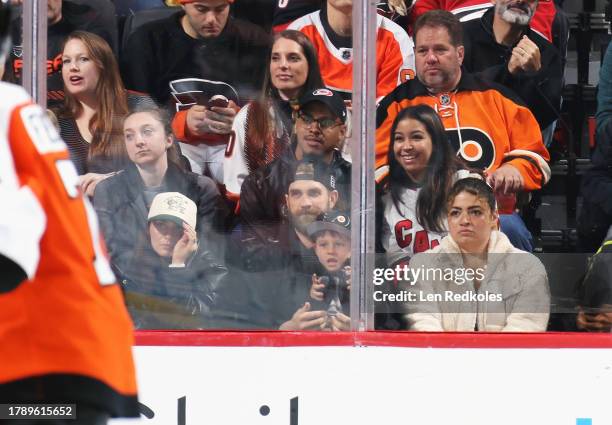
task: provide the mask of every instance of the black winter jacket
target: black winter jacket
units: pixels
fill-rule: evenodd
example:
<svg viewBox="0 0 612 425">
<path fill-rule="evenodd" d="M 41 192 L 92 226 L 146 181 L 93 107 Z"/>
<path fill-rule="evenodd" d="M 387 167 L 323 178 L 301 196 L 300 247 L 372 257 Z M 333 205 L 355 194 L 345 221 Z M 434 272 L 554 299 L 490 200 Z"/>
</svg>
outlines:
<svg viewBox="0 0 612 425">
<path fill-rule="evenodd" d="M 531 29 L 527 27 L 522 35 L 527 35 L 530 40 L 536 44 L 540 51 L 541 57 L 541 68 L 538 72 L 527 73 L 523 72 L 513 76 L 508 70 L 508 63 L 514 46 L 510 47 L 497 43 L 492 29 L 494 12 L 494 7 L 488 10 L 481 18 L 464 23 L 464 36 L 465 56 L 463 65 L 467 71 L 474 73 L 481 73 L 484 78 L 496 82 L 509 88 L 519 95 L 534 115 L 541 128 L 545 128 L 557 118 L 560 108 L 561 93 L 563 85 L 563 73 L 560 55 L 556 47 Z"/>
<path fill-rule="evenodd" d="M 94 203 L 113 266 L 120 270 L 126 270 L 133 261 L 137 253 L 136 247 L 141 245 L 143 238 L 148 238 L 148 208 L 144 194 L 145 187 L 135 165 L 130 164 L 125 170 L 99 183 L 95 190 Z M 207 177 L 184 171 L 170 163 L 162 184 L 163 191 L 181 193 L 194 201 L 198 209 L 196 231 L 198 235 L 199 249 L 210 251 L 218 259 L 223 259 L 223 240 L 222 236 L 227 210 L 222 197 L 213 181 Z"/>
<path fill-rule="evenodd" d="M 283 153 L 280 157 L 266 166 L 257 170 L 246 177 L 241 188 L 240 209 L 240 221 L 244 230 L 252 232 L 250 236 L 258 235 L 260 239 L 265 241 L 270 238 L 277 239 L 279 238 L 270 234 L 270 230 L 274 228 L 283 221 L 284 217 L 283 211 L 285 203 L 285 196 L 294 175 L 297 163 L 294 151 L 296 146 L 294 142 Z M 335 209 L 346 210 L 350 209 L 351 169 L 351 164 L 342 157 L 339 151 L 335 151 L 330 167 L 335 177 L 339 198 Z"/>
</svg>

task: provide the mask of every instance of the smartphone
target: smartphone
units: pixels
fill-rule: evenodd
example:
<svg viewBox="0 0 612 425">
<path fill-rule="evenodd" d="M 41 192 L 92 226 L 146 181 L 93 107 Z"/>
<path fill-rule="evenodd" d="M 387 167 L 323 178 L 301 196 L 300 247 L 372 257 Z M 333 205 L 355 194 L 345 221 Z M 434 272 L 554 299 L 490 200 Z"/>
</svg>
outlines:
<svg viewBox="0 0 612 425">
<path fill-rule="evenodd" d="M 225 96 L 221 95 L 214 95 L 216 96 L 212 96 L 208 102 L 208 107 L 220 107 L 227 108 L 229 105 L 229 101 Z"/>
</svg>

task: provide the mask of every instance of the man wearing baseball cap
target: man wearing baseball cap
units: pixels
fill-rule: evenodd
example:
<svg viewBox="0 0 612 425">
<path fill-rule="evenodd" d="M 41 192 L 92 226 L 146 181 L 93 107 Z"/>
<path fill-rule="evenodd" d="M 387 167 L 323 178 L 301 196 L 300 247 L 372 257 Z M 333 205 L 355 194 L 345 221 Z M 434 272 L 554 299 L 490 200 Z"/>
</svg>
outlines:
<svg viewBox="0 0 612 425">
<path fill-rule="evenodd" d="M 122 55 L 121 72 L 127 88 L 133 90 L 150 94 L 158 103 L 174 108 L 174 100 L 169 84 L 178 80 L 194 78 L 229 84 L 236 90 L 241 104 L 257 98 L 263 84 L 271 38 L 263 29 L 251 23 L 233 18 L 230 14 L 230 5 L 234 0 L 181 0 L 181 9 L 169 17 L 147 23 L 136 29 L 129 39 Z M 207 173 L 218 181 L 222 180 L 222 159 L 235 115 L 240 106 L 231 101 L 227 106 L 199 105 L 183 105 L 184 110 L 177 113 L 172 124 L 177 139 L 188 144 L 181 145 L 182 153 L 189 158 L 193 172 Z"/>
<path fill-rule="evenodd" d="M 338 202 L 344 209 L 350 205 L 350 188 L 351 166 L 341 155 L 339 151 L 346 136 L 347 111 L 343 99 L 337 94 L 325 88 L 320 88 L 306 94 L 300 99 L 299 108 L 295 114 L 295 130 L 292 143 L 278 159 L 246 177 L 241 190 L 240 209 L 241 222 L 246 230 L 251 230 L 265 240 L 269 235 L 267 226 L 281 221 L 283 208 L 285 207 L 285 195 L 294 176 L 297 162 L 308 158 L 318 161 L 326 167 L 330 175 L 334 177 L 338 195 Z"/>
<path fill-rule="evenodd" d="M 336 206 L 339 196 L 336 186 L 336 179 L 326 163 L 315 157 L 308 157 L 294 164 L 291 174 L 286 176 L 288 183 L 284 195 L 283 219 L 276 222 L 272 222 L 242 229 L 242 237 L 236 249 L 236 254 L 229 257 L 236 259 L 234 270 L 237 274 L 244 273 L 244 277 L 238 275 L 234 282 L 241 282 L 233 291 L 248 291 L 249 312 L 243 305 L 237 307 L 241 313 L 248 315 L 251 324 L 268 328 L 277 328 L 284 324 L 283 329 L 293 329 L 302 325 L 306 328 L 317 325 L 308 322 L 310 317 L 320 325 L 324 322 L 326 312 L 311 312 L 303 306 L 309 296 L 311 277 L 318 269 L 318 262 L 313 249 L 314 243 L 308 236 L 308 227 L 320 217 Z M 292 319 L 296 313 L 300 316 Z M 226 282 L 231 285 L 236 283 Z"/>
</svg>

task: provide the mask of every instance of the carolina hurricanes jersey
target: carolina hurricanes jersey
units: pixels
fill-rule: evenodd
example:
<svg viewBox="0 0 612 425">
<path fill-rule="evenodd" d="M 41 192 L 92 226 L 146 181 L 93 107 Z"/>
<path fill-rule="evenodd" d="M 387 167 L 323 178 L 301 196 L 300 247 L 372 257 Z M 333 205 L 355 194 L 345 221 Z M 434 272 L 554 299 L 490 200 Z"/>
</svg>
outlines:
<svg viewBox="0 0 612 425">
<path fill-rule="evenodd" d="M 479 19 L 487 9 L 493 6 L 493 2 L 489 0 L 416 0 L 411 15 L 413 23 L 418 17 L 428 11 L 433 10 L 440 9 L 449 11 L 458 16 L 462 22 L 474 19 Z M 530 27 L 544 37 L 550 42 L 552 42 L 552 25 L 556 12 L 556 8 L 553 0 L 540 0 L 537 7 L 536 12 L 531 21 Z"/>
<path fill-rule="evenodd" d="M 376 95 L 379 98 L 391 92 L 397 85 L 414 77 L 414 48 L 412 40 L 402 28 L 387 18 L 377 15 L 376 64 L 377 64 Z M 327 87 L 338 92 L 348 94 L 352 93 L 353 55 L 353 48 L 339 48 L 335 47 L 326 33 L 321 20 L 320 11 L 316 11 L 296 20 L 288 28 L 298 30 L 309 37 L 316 50 L 323 80 Z"/>
<path fill-rule="evenodd" d="M 451 93 L 431 94 L 423 84 L 417 79 L 406 82 L 397 88 L 380 102 L 377 108 L 376 153 L 377 180 L 381 179 L 387 172 L 386 164 L 392 123 L 401 109 L 418 104 L 427 104 L 436 110 L 446 130 L 449 141 L 459 157 L 463 158 L 471 167 L 492 172 L 504 163 L 510 163 L 520 171 L 524 180 L 524 189 L 529 191 L 541 188 L 550 178 L 549 154 L 543 143 L 539 126 L 529 109 L 516 103 L 505 95 L 507 91 L 502 87 L 484 81 L 474 75 L 463 73 L 457 89 Z"/>
<path fill-rule="evenodd" d="M 398 204 L 399 210 L 396 207 L 389 192 L 382 196 L 382 201 L 384 208 L 384 213 L 381 231 L 381 240 L 387 256 L 387 264 L 394 264 L 403 259 L 407 259 L 418 253 L 426 251 L 437 246 L 446 234 L 442 234 L 425 230 L 419 223 L 416 217 L 416 206 L 420 189 L 405 188 L 400 197 L 401 203 Z"/>
<path fill-rule="evenodd" d="M 18 402 L 16 388 L 22 388 L 29 378 L 36 377 L 37 391 L 52 395 L 57 400 L 80 402 L 102 407 L 114 416 L 138 416 L 135 375 L 131 351 L 133 341 L 132 326 L 124 304 L 121 291 L 107 261 L 94 210 L 78 189 L 78 177 L 65 145 L 42 109 L 31 102 L 24 90 L 18 86 L 0 83 L 0 92 L 3 100 L 0 104 L 0 196 L 3 206 L 0 210 L 0 258 L 5 269 L 22 273 L 1 274 L 0 283 L 0 399 Z"/>
</svg>

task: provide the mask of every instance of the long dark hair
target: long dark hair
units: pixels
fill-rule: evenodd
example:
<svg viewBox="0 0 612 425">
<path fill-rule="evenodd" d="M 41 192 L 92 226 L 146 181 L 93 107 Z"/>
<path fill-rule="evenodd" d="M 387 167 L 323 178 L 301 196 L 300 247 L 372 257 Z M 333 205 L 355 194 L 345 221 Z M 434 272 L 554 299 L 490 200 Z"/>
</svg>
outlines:
<svg viewBox="0 0 612 425">
<path fill-rule="evenodd" d="M 453 152 L 444 128 L 435 110 L 428 106 L 423 104 L 406 108 L 400 111 L 393 123 L 391 129 L 388 153 L 389 175 L 387 179 L 387 189 L 396 208 L 400 213 L 401 195 L 402 189 L 409 185 L 419 183 L 412 180 L 396 159 L 393 147 L 394 143 L 394 134 L 399 123 L 406 119 L 413 119 L 421 123 L 425 128 L 432 141 L 432 150 L 428 165 L 425 171 L 421 189 L 416 204 L 416 216 L 419 224 L 429 231 L 442 232 L 447 231 L 444 222 L 447 206 L 446 199 L 453 182 L 453 176 L 458 169 L 463 168 L 462 164 Z"/>
<path fill-rule="evenodd" d="M 260 98 L 250 104 L 248 112 L 246 133 L 245 137 L 250 142 L 245 144 L 254 155 L 246 155 L 258 158 L 247 158 L 247 163 L 255 169 L 264 164 L 258 163 L 266 156 L 261 154 L 267 151 L 266 147 L 273 147 L 271 154 L 273 158 L 277 157 L 288 142 L 284 144 L 276 142 L 272 123 L 269 116 L 269 110 L 270 106 L 274 107 L 275 102 L 281 99 L 277 88 L 271 84 L 270 65 L 273 51 L 271 47 L 268 58 L 266 73 Z M 284 30 L 274 36 L 272 46 L 280 39 L 286 39 L 294 41 L 300 46 L 308 64 L 308 71 L 306 81 L 300 90 L 296 99 L 290 99 L 290 103 L 297 105 L 297 101 L 302 94 L 325 86 L 322 79 L 316 52 L 309 38 L 299 31 L 293 30 Z M 281 114 L 281 111 L 275 110 L 275 114 Z"/>
</svg>

